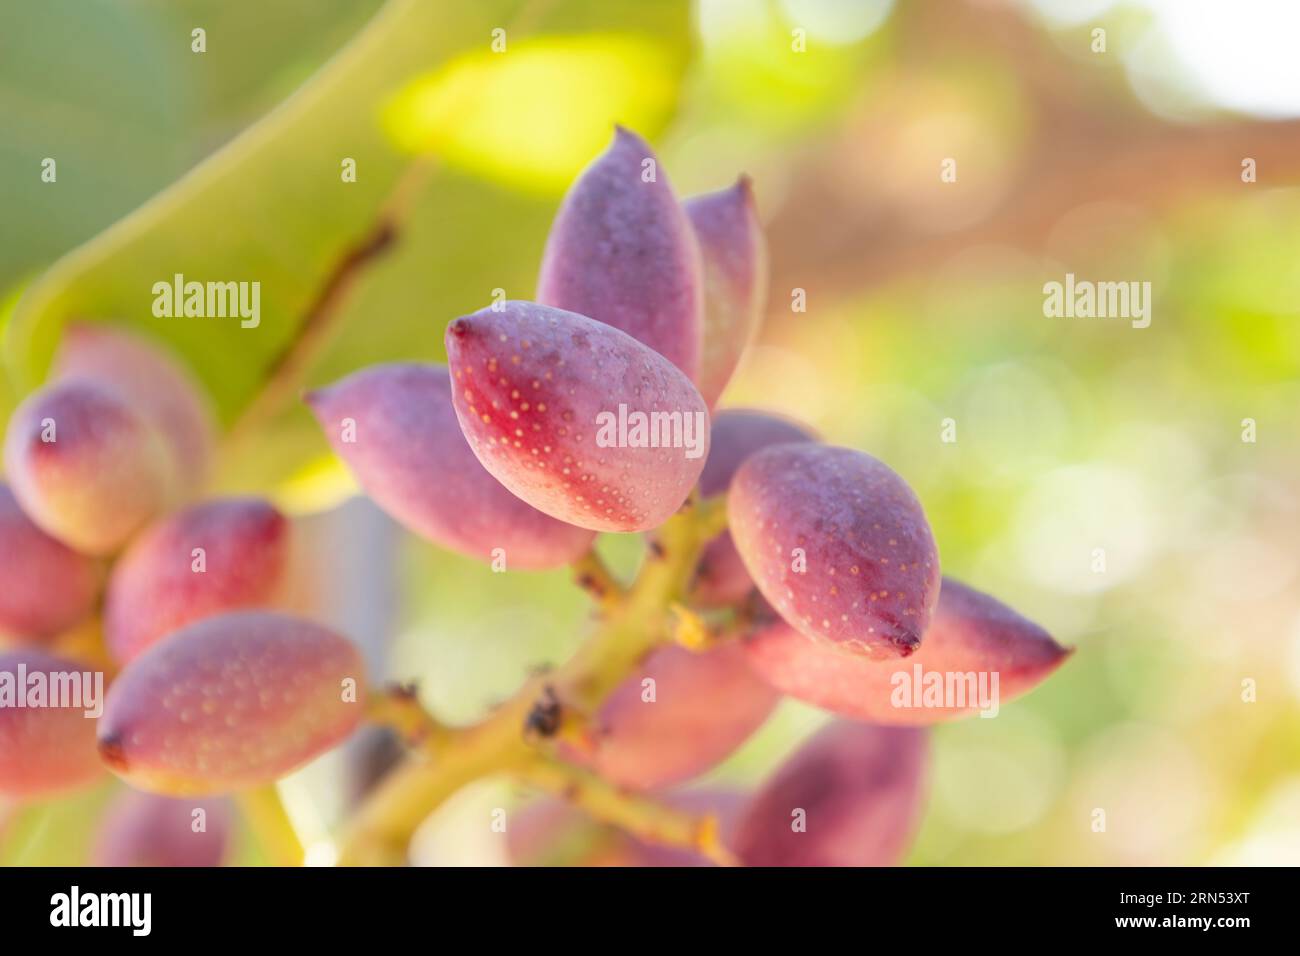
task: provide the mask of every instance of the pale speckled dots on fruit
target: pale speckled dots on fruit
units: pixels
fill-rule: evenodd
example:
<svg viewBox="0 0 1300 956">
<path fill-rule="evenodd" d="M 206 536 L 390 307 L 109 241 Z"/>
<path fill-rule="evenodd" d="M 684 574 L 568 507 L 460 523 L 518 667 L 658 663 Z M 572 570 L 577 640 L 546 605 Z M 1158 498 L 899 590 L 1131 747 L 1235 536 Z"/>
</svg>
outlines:
<svg viewBox="0 0 1300 956">
<path fill-rule="evenodd" d="M 105 606 L 105 639 L 116 660 L 125 664 L 166 635 L 188 624 L 224 611 L 270 606 L 279 594 L 287 570 L 291 527 L 289 520 L 267 501 L 251 497 L 215 500 L 191 507 L 147 528 L 129 547 L 116 564 L 108 585 Z"/>
<path fill-rule="evenodd" d="M 442 546 L 484 560 L 492 559 L 497 548 L 503 551 L 508 569 L 546 569 L 570 563 L 591 547 L 595 532 L 556 519 L 537 510 L 507 489 L 480 464 L 464 435 L 453 406 L 450 374 L 445 366 L 410 363 L 389 363 L 366 368 L 306 397 L 336 453 L 346 462 L 362 487 L 378 505 L 407 528 Z"/>
<path fill-rule="evenodd" d="M 447 328 L 446 345 L 453 378 L 453 398 L 461 427 L 478 459 L 507 488 L 541 511 L 572 524 L 598 531 L 644 531 L 662 524 L 688 498 L 708 455 L 708 413 L 702 398 L 688 379 L 662 356 L 619 330 L 579 315 L 533 303 L 513 301 L 454 320 Z M 597 438 L 602 415 L 617 415 L 622 404 L 630 414 L 663 415 L 681 422 L 682 447 L 601 447 Z M 684 447 L 688 437 L 696 447 Z"/>
<path fill-rule="evenodd" d="M 746 409 L 727 409 L 713 414 L 710 453 L 699 482 L 701 496 L 706 498 L 726 492 L 735 473 L 749 456 L 768 446 L 816 440 L 814 434 L 804 426 L 768 412 Z M 692 583 L 691 601 L 705 607 L 722 606 L 741 600 L 752 591 L 754 584 L 735 548 L 730 531 L 725 531 L 706 545 Z"/>
<path fill-rule="evenodd" d="M 294 770 L 343 741 L 357 726 L 365 712 L 365 680 L 361 658 L 352 643 L 311 621 L 264 611 L 240 611 L 209 618 L 172 634 L 132 661 L 113 684 L 97 734 L 101 756 L 114 772 L 141 789 L 175 795 L 222 793 L 270 782 Z"/>
<path fill-rule="evenodd" d="M 734 476 L 728 501 L 730 528 L 736 547 L 761 593 L 784 619 L 806 635 L 849 651 L 875 657 L 907 656 L 917 648 L 927 627 L 939 593 L 940 566 L 934 539 L 918 499 L 904 481 L 884 464 L 862 452 L 822 444 L 772 446 L 750 457 Z"/>
</svg>

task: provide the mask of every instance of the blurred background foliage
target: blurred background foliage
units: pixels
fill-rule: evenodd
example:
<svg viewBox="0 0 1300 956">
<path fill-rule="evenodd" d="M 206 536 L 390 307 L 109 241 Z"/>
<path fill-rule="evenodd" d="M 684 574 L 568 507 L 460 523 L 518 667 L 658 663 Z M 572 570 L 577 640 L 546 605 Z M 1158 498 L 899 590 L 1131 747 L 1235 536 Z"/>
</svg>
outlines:
<svg viewBox="0 0 1300 956">
<path fill-rule="evenodd" d="M 126 323 L 172 345 L 201 378 L 240 440 L 229 445 L 220 487 L 267 492 L 302 515 L 331 607 L 391 676 L 420 680 L 423 699 L 448 720 L 472 720 L 541 663 L 560 660 L 581 638 L 585 605 L 562 575 L 497 574 L 408 537 L 357 502 L 331 511 L 353 489 L 298 403 L 258 404 L 268 375 L 300 336 L 323 284 L 378 225 L 392 224 L 395 240 L 360 271 L 294 385 L 320 385 L 372 361 L 440 357 L 444 322 L 488 303 L 494 289 L 529 298 L 549 222 L 565 186 L 621 121 L 649 136 L 682 196 L 753 176 L 773 255 L 766 331 L 722 403 L 776 408 L 887 461 L 916 488 L 934 525 L 946 571 L 1004 598 L 1079 650 L 1043 687 L 997 716 L 938 728 L 929 807 L 911 862 L 926 864 L 1093 864 L 1300 863 L 1300 192 L 1300 64 L 1285 44 L 1300 31 L 1300 7 L 1259 0 L 1224 5 L 1203 0 L 702 0 L 654 3 L 565 0 L 269 0 L 255 4 L 19 0 L 0 9 L 0 316 L 4 340 L 0 411 L 41 380 L 65 322 L 79 315 Z M 0 860 L 10 863 L 78 862 L 110 786 L 14 817 Z M 262 325 L 152 316 L 152 284 L 174 275 L 262 282 Z M 499 862 L 503 848 L 480 814 L 518 795 L 491 781 L 446 805 L 420 835 L 422 860 Z M 1121 320 L 1044 318 L 1042 285 L 1069 272 L 1087 280 L 1152 282 L 1153 320 L 1145 330 Z M 748 787 L 824 718 L 792 702 L 706 782 Z M 299 827 L 320 836 L 343 809 L 329 759 L 282 786 Z M 627 536 L 601 542 L 615 564 L 631 571 L 640 545 Z M 192 28 L 207 29 L 207 53 L 190 53 Z M 58 159 L 58 183 L 40 182 L 45 156 Z M 340 180 L 342 158 L 357 159 L 357 182 Z M 505 29 L 506 55 L 490 51 L 495 28 Z M 1092 832 L 1093 809 L 1106 810 L 1107 832 Z M 957 181 L 940 180 L 944 159 L 956 159 Z M 1258 182 L 1242 182 L 1244 159 L 1254 159 Z M 807 312 L 791 311 L 794 289 L 806 292 Z M 955 421 L 957 441 L 940 441 L 944 419 Z"/>
</svg>

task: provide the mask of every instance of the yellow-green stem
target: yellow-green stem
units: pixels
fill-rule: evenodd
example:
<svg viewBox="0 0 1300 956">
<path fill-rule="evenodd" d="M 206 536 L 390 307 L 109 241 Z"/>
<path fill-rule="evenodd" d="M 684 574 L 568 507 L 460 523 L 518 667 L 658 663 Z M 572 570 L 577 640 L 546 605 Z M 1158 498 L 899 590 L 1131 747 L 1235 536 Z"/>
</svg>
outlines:
<svg viewBox="0 0 1300 956">
<path fill-rule="evenodd" d="M 434 755 L 439 753 L 450 743 L 451 731 L 433 718 L 419 702 L 416 688 L 412 686 L 393 685 L 372 690 L 368 696 L 366 719 L 373 724 L 387 727 L 394 731 L 408 747 Z"/>
<path fill-rule="evenodd" d="M 703 545 L 725 527 L 725 509 L 719 498 L 701 504 L 693 500 L 651 535 L 650 552 L 636 580 L 600 622 L 591 637 L 568 662 L 548 677 L 533 679 L 477 726 L 446 732 L 433 753 L 413 754 L 372 792 L 341 835 L 338 860 L 342 865 L 370 865 L 402 858 L 415 830 L 440 804 L 466 784 L 492 773 L 518 769 L 537 755 L 523 730 L 545 687 L 551 687 L 565 707 L 591 714 L 646 655 L 671 635 L 666 619 L 671 605 L 683 595 Z"/>
<path fill-rule="evenodd" d="M 597 775 L 577 767 L 538 757 L 523 763 L 514 772 L 520 779 L 548 793 L 563 798 L 596 819 L 614 826 L 644 842 L 692 850 L 719 865 L 735 865 L 734 858 L 721 842 L 718 818 L 714 815 L 696 815 L 671 807 L 642 795 L 620 789 Z"/>
<path fill-rule="evenodd" d="M 615 608 L 625 597 L 625 589 L 609 569 L 598 553 L 593 548 L 572 564 L 575 581 L 583 590 L 587 591 L 602 608 Z"/>
<path fill-rule="evenodd" d="M 253 834 L 271 863 L 278 866 L 302 866 L 304 859 L 304 848 L 287 814 L 275 784 L 267 785 L 238 793 L 236 801 Z"/>
</svg>

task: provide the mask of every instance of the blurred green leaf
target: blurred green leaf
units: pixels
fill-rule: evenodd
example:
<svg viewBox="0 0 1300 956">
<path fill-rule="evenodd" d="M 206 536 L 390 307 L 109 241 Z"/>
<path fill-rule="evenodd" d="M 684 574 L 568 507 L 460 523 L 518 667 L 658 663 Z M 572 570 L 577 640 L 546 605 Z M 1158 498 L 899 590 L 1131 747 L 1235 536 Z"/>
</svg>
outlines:
<svg viewBox="0 0 1300 956">
<path fill-rule="evenodd" d="M 128 4 L 81 0 L 43 0 L 39 3 L 0 5 L 0 184 L 4 213 L 0 220 L 0 290 L 98 232 L 152 195 L 300 84 L 376 10 L 381 0 L 283 0 L 250 6 L 215 0 L 152 0 Z M 190 52 L 190 30 L 197 25 L 209 31 L 209 49 L 202 56 Z M 57 160 L 57 184 L 41 181 L 41 162 L 48 157 Z"/>
<path fill-rule="evenodd" d="M 398 95 L 385 111 L 385 123 L 395 143 L 411 152 L 431 151 L 458 168 L 540 194 L 562 192 L 587 163 L 607 145 L 612 124 L 620 122 L 640 128 L 663 125 L 676 95 L 676 69 L 673 56 L 660 42 L 631 35 L 596 34 L 591 36 L 542 38 L 517 44 L 500 53 L 480 49 L 463 56 L 439 70 L 418 78 Z"/>
</svg>

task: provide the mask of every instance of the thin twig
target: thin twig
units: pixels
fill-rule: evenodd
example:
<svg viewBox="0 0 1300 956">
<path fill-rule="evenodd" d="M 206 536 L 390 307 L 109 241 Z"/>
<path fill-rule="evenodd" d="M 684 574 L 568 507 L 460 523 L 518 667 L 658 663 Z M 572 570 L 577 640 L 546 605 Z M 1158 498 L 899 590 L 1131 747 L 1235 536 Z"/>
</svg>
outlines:
<svg viewBox="0 0 1300 956">
<path fill-rule="evenodd" d="M 699 854 L 720 866 L 735 866 L 737 861 L 721 840 L 719 820 L 714 814 L 698 815 L 680 810 L 639 794 L 621 790 L 599 776 L 577 767 L 540 757 L 517 766 L 514 772 L 520 779 L 548 793 L 563 798 L 598 820 L 616 827 L 644 842 L 691 851 Z"/>
<path fill-rule="evenodd" d="M 584 590 L 588 592 L 599 605 L 606 608 L 615 607 L 625 596 L 626 590 L 610 570 L 602 558 L 593 548 L 571 565 L 576 583 Z"/>
<path fill-rule="evenodd" d="M 393 247 L 413 207 L 415 198 L 432 172 L 433 164 L 429 157 L 421 156 L 411 162 L 397 182 L 375 219 L 358 239 L 349 245 L 323 279 L 299 321 L 294 336 L 270 362 L 260 389 L 226 433 L 224 442 L 227 455 L 239 448 L 256 428 L 270 419 L 299 393 L 312 364 L 332 339 L 352 289 L 363 271 Z"/>
<path fill-rule="evenodd" d="M 409 748 L 420 750 L 435 758 L 447 743 L 450 731 L 441 724 L 421 705 L 415 685 L 393 685 L 373 692 L 369 695 L 367 709 L 367 720 L 374 724 L 391 728 Z"/>
</svg>

